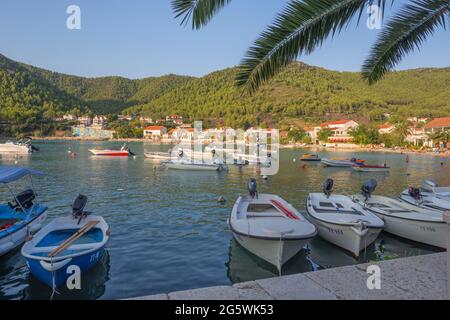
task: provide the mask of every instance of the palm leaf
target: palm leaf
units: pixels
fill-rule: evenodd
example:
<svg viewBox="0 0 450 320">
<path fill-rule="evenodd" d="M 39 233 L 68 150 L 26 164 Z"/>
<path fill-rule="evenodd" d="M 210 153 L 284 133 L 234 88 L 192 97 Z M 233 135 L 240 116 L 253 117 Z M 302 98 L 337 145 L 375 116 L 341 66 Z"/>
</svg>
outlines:
<svg viewBox="0 0 450 320">
<path fill-rule="evenodd" d="M 236 81 L 239 86 L 244 86 L 251 92 L 257 90 L 261 85 L 279 72 L 284 67 L 293 61 L 301 54 L 309 54 L 320 45 L 329 35 L 333 36 L 347 26 L 354 16 L 359 13 L 358 19 L 367 5 L 377 2 L 380 7 L 384 8 L 385 0 L 292 0 L 287 6 L 277 17 L 272 25 L 267 28 L 248 51 L 240 66 Z"/>
<path fill-rule="evenodd" d="M 445 23 L 446 15 L 450 16 L 450 4 L 449 0 L 415 0 L 410 4 L 402 8 L 400 12 L 390 20 L 373 47 L 370 55 L 363 65 L 362 72 L 363 77 L 371 84 L 377 81 L 387 72 L 393 69 L 401 60 L 405 56 L 417 48 L 418 50 L 429 35 L 433 34 L 437 27 L 441 26 L 445 28 Z"/>
<path fill-rule="evenodd" d="M 192 29 L 199 29 L 203 26 L 207 24 L 218 11 L 232 1 L 230 0 L 172 0 L 172 8 L 174 12 L 176 18 L 182 17 L 182 20 L 181 24 L 187 24 L 190 19 L 192 19 Z"/>
</svg>

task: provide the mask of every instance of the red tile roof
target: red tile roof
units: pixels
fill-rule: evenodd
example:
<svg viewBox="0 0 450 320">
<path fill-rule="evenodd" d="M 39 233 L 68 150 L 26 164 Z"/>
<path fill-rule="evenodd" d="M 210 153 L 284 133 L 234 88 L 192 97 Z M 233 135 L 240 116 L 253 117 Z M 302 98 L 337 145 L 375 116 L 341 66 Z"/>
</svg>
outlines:
<svg viewBox="0 0 450 320">
<path fill-rule="evenodd" d="M 434 119 L 424 126 L 424 128 L 428 129 L 429 128 L 435 128 L 450 127 L 450 117 L 446 117 L 442 118 L 438 118 Z"/>
<path fill-rule="evenodd" d="M 149 126 L 144 129 L 145 130 L 154 131 L 158 130 L 162 130 L 166 128 L 163 126 Z"/>
<path fill-rule="evenodd" d="M 378 128 L 381 129 L 388 129 L 394 127 L 394 125 L 387 123 L 385 124 L 378 125 Z"/>
<path fill-rule="evenodd" d="M 332 125 L 338 125 L 345 124 L 353 120 L 339 120 L 335 121 L 332 121 L 324 123 L 319 126 L 324 127 Z"/>
</svg>

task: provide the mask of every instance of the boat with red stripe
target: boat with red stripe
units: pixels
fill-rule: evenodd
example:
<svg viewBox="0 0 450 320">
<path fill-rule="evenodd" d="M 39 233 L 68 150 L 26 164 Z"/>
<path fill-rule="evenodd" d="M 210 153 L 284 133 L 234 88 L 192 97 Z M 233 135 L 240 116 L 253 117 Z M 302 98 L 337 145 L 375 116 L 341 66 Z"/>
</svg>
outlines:
<svg viewBox="0 0 450 320">
<path fill-rule="evenodd" d="M 125 157 L 134 156 L 134 153 L 130 151 L 129 147 L 125 145 L 124 145 L 119 149 L 89 149 L 89 152 L 96 156 L 118 157 Z"/>
<path fill-rule="evenodd" d="M 249 183 L 249 195 L 240 196 L 235 203 L 230 216 L 229 223 L 235 239 L 240 245 L 257 256 L 277 267 L 278 271 L 281 272 L 282 265 L 296 255 L 317 232 L 316 227 L 312 224 L 299 212 L 290 204 L 280 197 L 272 194 L 259 194 L 256 190 L 256 181 L 252 178 Z"/>
</svg>

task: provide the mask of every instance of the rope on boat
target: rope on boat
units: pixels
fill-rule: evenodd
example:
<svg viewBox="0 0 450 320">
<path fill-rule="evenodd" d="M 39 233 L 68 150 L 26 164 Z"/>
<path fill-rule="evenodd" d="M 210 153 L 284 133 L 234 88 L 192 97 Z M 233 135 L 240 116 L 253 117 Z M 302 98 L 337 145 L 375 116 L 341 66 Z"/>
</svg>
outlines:
<svg viewBox="0 0 450 320">
<path fill-rule="evenodd" d="M 56 272 L 57 271 L 53 270 L 53 259 L 52 257 L 50 263 L 51 261 L 52 273 L 52 293 L 50 299 L 51 300 L 53 300 L 55 293 L 59 295 L 60 295 L 60 292 L 57 291 L 56 282 Z"/>
</svg>

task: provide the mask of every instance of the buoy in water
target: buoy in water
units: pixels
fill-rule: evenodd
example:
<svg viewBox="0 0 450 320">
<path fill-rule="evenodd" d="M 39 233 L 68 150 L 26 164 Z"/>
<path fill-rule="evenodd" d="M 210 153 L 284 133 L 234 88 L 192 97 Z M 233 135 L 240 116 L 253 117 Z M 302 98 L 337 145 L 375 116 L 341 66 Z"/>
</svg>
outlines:
<svg viewBox="0 0 450 320">
<path fill-rule="evenodd" d="M 217 202 L 222 204 L 226 202 L 226 199 L 222 196 L 220 196 L 217 200 Z"/>
<path fill-rule="evenodd" d="M 296 158 L 295 159 L 294 157 L 293 162 L 296 162 Z"/>
<path fill-rule="evenodd" d="M 266 175 L 265 174 L 262 178 L 264 179 L 262 180 L 267 180 L 270 178 Z"/>
</svg>

